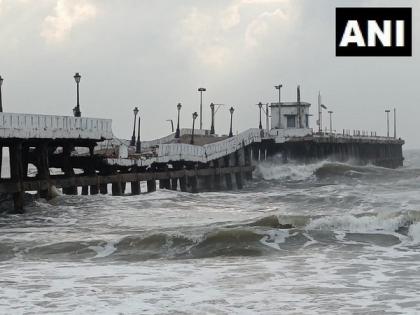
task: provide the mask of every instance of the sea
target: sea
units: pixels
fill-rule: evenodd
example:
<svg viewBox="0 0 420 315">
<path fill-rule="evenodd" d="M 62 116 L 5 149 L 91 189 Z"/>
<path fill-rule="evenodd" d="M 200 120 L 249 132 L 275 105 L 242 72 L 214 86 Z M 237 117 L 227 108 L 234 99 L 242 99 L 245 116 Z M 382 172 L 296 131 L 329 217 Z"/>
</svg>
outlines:
<svg viewBox="0 0 420 315">
<path fill-rule="evenodd" d="M 162 190 L 137 196 L 125 195 L 68 196 L 59 194 L 50 201 L 39 199 L 32 202 L 21 215 L 0 214 L 0 314 L 325 314 L 420 314 L 420 151 L 404 151 L 405 166 L 398 169 L 388 169 L 370 165 L 360 166 L 354 161 L 339 163 L 327 160 L 304 165 L 290 160 L 287 164 L 278 156 L 262 162 L 255 169 L 252 181 L 246 182 L 244 189 L 240 190 L 191 194 L 178 191 Z"/>
</svg>

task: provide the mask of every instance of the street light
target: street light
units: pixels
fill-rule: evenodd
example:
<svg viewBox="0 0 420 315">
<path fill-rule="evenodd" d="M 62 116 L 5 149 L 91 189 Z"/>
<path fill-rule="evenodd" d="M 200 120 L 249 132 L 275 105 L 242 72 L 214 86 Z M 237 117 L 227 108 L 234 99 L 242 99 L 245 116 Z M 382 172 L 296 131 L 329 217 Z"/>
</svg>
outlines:
<svg viewBox="0 0 420 315">
<path fill-rule="evenodd" d="M 278 113 L 279 111 L 279 119 L 278 128 L 281 129 L 281 107 L 280 102 L 281 104 L 281 89 L 283 86 L 284 85 L 280 84 L 276 86 L 274 86 L 279 92 L 279 98 L 278 103 L 279 109 Z"/>
<path fill-rule="evenodd" d="M 77 85 L 77 104 L 73 111 L 75 117 L 81 117 L 80 107 L 79 98 L 79 84 L 81 79 L 81 75 L 78 73 L 77 72 L 74 76 L 75 81 Z"/>
<path fill-rule="evenodd" d="M 178 115 L 177 116 L 177 127 L 175 135 L 175 138 L 179 138 L 180 136 L 180 111 L 182 107 L 181 103 L 178 103 L 177 106 Z"/>
<path fill-rule="evenodd" d="M 136 142 L 135 132 L 136 126 L 136 119 L 138 112 L 139 112 L 138 107 L 135 107 L 133 111 L 134 113 L 134 124 L 132 136 L 130 144 L 130 146 L 135 146 Z"/>
<path fill-rule="evenodd" d="M 202 93 L 206 91 L 206 88 L 198 88 L 198 90 L 200 93 L 200 130 L 202 130 Z"/>
<path fill-rule="evenodd" d="M 138 121 L 138 132 L 136 146 L 136 153 L 141 153 L 141 145 L 140 136 L 141 122 L 141 118 L 139 114 Z"/>
<path fill-rule="evenodd" d="M 385 110 L 387 118 L 387 136 L 389 139 L 389 116 L 390 110 Z"/>
<path fill-rule="evenodd" d="M 230 128 L 229 137 L 232 137 L 233 136 L 232 129 L 232 120 L 234 109 L 232 106 L 229 111 L 230 111 L 230 117 L 231 115 L 230 119 L 231 117 L 230 122 Z"/>
<path fill-rule="evenodd" d="M 4 79 L 0 76 L 0 112 L 3 112 L 2 97 L 2 90 L 1 90 L 3 82 Z"/>
<path fill-rule="evenodd" d="M 197 112 L 194 112 L 192 115 L 193 120 L 192 131 L 190 144 L 192 144 L 193 146 L 194 142 L 194 133 L 195 125 L 195 121 L 198 115 Z"/>
<path fill-rule="evenodd" d="M 259 129 L 262 130 L 262 108 L 263 104 L 260 102 L 257 104 L 259 108 Z"/>
<path fill-rule="evenodd" d="M 210 104 L 211 112 L 211 126 L 210 133 L 211 135 L 215 134 L 214 121 L 215 111 L 215 107 L 214 103 L 212 103 Z"/>
<path fill-rule="evenodd" d="M 330 134 L 332 134 L 332 115 L 333 111 L 328 111 L 330 118 Z"/>
</svg>

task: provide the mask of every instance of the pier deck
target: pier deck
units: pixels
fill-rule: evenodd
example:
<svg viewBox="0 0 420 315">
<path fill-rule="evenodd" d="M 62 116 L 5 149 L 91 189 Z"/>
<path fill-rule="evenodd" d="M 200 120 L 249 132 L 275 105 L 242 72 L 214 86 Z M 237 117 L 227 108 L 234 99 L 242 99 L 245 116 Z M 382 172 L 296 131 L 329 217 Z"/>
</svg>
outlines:
<svg viewBox="0 0 420 315">
<path fill-rule="evenodd" d="M 62 188 L 63 194 L 78 195 L 78 187 L 82 187 L 82 194 L 108 194 L 108 184 L 112 184 L 112 195 L 122 195 L 125 191 L 126 183 L 130 182 L 132 194 L 140 194 L 140 182 L 147 182 L 147 192 L 156 191 L 156 180 L 161 188 L 194 192 L 212 190 L 242 188 L 244 180 L 252 178 L 252 172 L 257 161 L 279 154 L 285 159 L 296 159 L 306 161 L 317 159 L 332 158 L 341 161 L 356 159 L 364 163 L 371 163 L 389 167 L 397 167 L 402 165 L 402 140 L 390 138 L 342 134 L 314 134 L 310 128 L 276 129 L 269 131 L 258 129 L 249 129 L 232 137 L 209 135 L 206 130 L 197 131 L 198 135 L 204 137 L 194 145 L 185 143 L 192 132 L 184 128 L 180 139 L 175 139 L 174 134 L 152 141 L 142 141 L 141 154 L 136 154 L 128 145 L 128 141 L 113 138 L 111 120 L 57 116 L 0 113 L 0 146 L 9 148 L 11 177 L 0 179 L 0 193 L 13 194 L 15 212 L 23 212 L 23 196 L 25 191 L 37 191 L 41 197 L 50 198 L 52 187 Z M 37 170 L 35 175 L 28 174 L 28 167 L 31 163 Z M 61 169 L 61 175 L 51 175 L 50 168 Z"/>
</svg>

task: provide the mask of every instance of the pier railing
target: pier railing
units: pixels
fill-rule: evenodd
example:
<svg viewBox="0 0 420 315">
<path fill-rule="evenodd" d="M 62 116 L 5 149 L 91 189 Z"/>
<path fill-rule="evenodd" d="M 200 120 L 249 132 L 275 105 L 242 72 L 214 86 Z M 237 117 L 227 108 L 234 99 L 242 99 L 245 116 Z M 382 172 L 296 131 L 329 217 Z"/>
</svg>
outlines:
<svg viewBox="0 0 420 315">
<path fill-rule="evenodd" d="M 233 137 L 227 139 L 202 146 L 198 146 L 187 144 L 178 143 L 174 144 L 160 144 L 158 150 L 158 156 L 157 160 L 160 162 L 165 162 L 179 160 L 183 160 L 206 163 L 213 160 L 217 159 L 232 153 L 243 147 L 255 142 L 261 142 L 261 140 L 265 134 L 265 130 L 255 129 L 249 129 Z"/>
<path fill-rule="evenodd" d="M 108 119 L 85 118 L 66 116 L 43 115 L 12 113 L 0 113 L 0 138 L 19 138 L 28 139 L 32 138 L 67 139 L 75 138 L 86 139 L 95 139 L 100 140 L 113 138 L 112 127 L 112 120 Z"/>
</svg>

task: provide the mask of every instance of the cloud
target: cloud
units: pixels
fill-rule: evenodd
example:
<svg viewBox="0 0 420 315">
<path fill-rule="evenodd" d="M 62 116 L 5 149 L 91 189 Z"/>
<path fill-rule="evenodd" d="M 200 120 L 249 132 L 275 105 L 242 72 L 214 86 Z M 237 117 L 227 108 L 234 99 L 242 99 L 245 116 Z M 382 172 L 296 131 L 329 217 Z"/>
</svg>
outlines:
<svg viewBox="0 0 420 315">
<path fill-rule="evenodd" d="M 239 24 L 241 19 L 240 12 L 240 5 L 233 5 L 229 7 L 228 7 L 222 15 L 222 27 L 226 30 L 231 28 Z"/>
<path fill-rule="evenodd" d="M 72 30 L 77 25 L 96 16 L 97 12 L 96 7 L 86 0 L 58 0 L 54 9 L 54 14 L 47 16 L 44 20 L 42 27 L 41 36 L 48 42 L 62 42 Z"/>
<path fill-rule="evenodd" d="M 270 25 L 279 20 L 284 21 L 288 21 L 289 17 L 282 9 L 278 9 L 271 12 L 264 12 L 256 18 L 250 22 L 246 29 L 245 34 L 245 43 L 247 47 L 254 47 L 258 46 L 260 39 L 264 38 L 267 34 L 270 28 Z M 263 1 L 268 1 L 266 0 L 260 0 Z M 258 1 L 254 0 L 252 1 Z"/>
<path fill-rule="evenodd" d="M 183 39 L 194 52 L 202 63 L 214 66 L 220 66 L 224 64 L 229 55 L 229 48 L 224 42 L 223 37 L 218 28 L 215 18 L 208 14 L 202 13 L 195 7 L 183 21 L 182 24 Z"/>
</svg>

